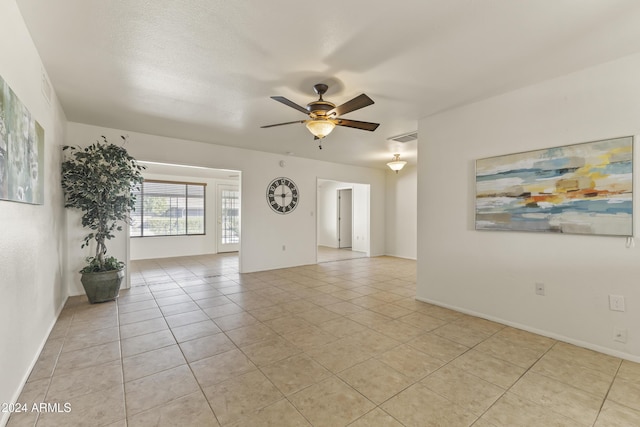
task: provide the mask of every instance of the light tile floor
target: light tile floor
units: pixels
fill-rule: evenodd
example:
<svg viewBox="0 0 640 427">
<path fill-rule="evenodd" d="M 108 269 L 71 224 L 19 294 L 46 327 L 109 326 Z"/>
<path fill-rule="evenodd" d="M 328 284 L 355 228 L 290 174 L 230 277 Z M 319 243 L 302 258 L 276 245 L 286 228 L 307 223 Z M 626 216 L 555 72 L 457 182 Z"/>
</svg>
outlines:
<svg viewBox="0 0 640 427">
<path fill-rule="evenodd" d="M 20 397 L 20 403 L 60 403 L 62 412 L 30 412 L 11 416 L 8 426 L 253 426 L 522 426 L 640 426 L 640 365 L 415 300 L 415 262 L 388 257 L 365 258 L 241 275 L 236 254 L 135 262 L 131 267 L 133 288 L 121 292 L 118 301 L 89 306 L 84 297 L 71 298 L 60 316 Z"/>
<path fill-rule="evenodd" d="M 365 252 L 352 250 L 352 248 L 343 248 L 341 249 L 318 245 L 317 250 L 317 260 L 319 263 L 342 260 L 361 258 L 363 258 L 367 256 Z"/>
</svg>

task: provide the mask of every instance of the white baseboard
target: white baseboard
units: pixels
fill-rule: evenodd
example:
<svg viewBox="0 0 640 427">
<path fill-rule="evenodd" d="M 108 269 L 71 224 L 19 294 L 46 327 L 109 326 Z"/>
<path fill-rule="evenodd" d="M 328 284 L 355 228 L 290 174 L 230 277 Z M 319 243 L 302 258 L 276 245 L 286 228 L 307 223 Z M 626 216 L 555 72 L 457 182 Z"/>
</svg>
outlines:
<svg viewBox="0 0 640 427">
<path fill-rule="evenodd" d="M 492 316 L 443 303 L 425 298 L 415 297 L 416 300 L 446 308 L 477 317 L 492 321 L 526 331 L 564 342 L 616 357 L 634 362 L 640 363 L 640 356 L 635 355 L 590 343 L 561 335 L 553 332 L 542 330 L 525 325 Z"/>
<path fill-rule="evenodd" d="M 387 256 L 401 259 L 405 259 L 410 260 L 417 261 L 417 259 L 416 257 L 412 257 L 399 255 L 387 253 L 383 256 Z"/>
</svg>

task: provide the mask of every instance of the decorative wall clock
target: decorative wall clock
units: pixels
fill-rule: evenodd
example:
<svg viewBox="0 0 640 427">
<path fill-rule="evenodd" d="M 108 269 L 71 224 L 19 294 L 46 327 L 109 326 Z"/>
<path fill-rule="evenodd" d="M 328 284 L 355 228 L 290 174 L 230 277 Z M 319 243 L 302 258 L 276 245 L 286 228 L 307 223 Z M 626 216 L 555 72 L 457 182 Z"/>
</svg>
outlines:
<svg viewBox="0 0 640 427">
<path fill-rule="evenodd" d="M 295 183 L 291 179 L 284 177 L 279 177 L 275 179 L 268 185 L 266 195 L 268 204 L 274 212 L 281 214 L 287 214 L 293 211 L 297 206 L 299 202 L 299 191 Z"/>
</svg>

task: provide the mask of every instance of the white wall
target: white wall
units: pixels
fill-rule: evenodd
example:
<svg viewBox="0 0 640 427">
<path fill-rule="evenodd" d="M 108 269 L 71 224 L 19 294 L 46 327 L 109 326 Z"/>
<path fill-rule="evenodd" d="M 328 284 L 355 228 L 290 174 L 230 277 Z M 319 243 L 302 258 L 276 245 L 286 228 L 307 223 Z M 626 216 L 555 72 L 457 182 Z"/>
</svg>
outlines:
<svg viewBox="0 0 640 427">
<path fill-rule="evenodd" d="M 111 140 L 116 140 L 122 132 L 129 134 L 128 152 L 139 160 L 237 170 L 242 172 L 241 193 L 242 217 L 242 230 L 240 260 L 242 272 L 248 272 L 311 264 L 316 263 L 316 209 L 317 177 L 339 181 L 367 184 L 371 186 L 371 232 L 370 242 L 372 255 L 384 255 L 384 225 L 385 173 L 381 170 L 357 167 L 286 156 L 286 165 L 282 168 L 279 163 L 285 156 L 236 148 L 116 130 L 69 122 L 67 129 L 68 142 L 76 144 L 87 144 L 103 133 Z M 298 207 L 290 214 L 282 215 L 272 212 L 266 201 L 266 188 L 271 180 L 280 176 L 290 177 L 300 189 L 300 201 Z M 77 262 L 84 255 L 77 251 L 70 253 L 70 263 Z"/>
<path fill-rule="evenodd" d="M 45 196 L 43 205 L 32 205 L 0 200 L 0 287 L 2 294 L 0 303 L 0 403 L 7 403 L 15 401 L 67 296 L 62 274 L 62 267 L 64 263 L 64 212 L 60 183 L 60 147 L 63 143 L 65 117 L 54 95 L 50 105 L 41 92 L 42 64 L 14 0 L 0 1 L 0 75 L 43 128 L 45 133 L 45 181 Z M 0 425 L 4 425 L 9 413 L 0 413 Z"/>
<path fill-rule="evenodd" d="M 419 124 L 420 142 L 418 176 L 418 298 L 480 315 L 608 353 L 640 361 L 640 249 L 627 249 L 623 238 L 532 233 L 474 231 L 474 160 L 479 158 L 640 133 L 640 55 L 634 55 L 421 120 Z M 609 311 L 608 294 L 624 295 L 626 299 L 626 312 Z M 624 344 L 613 341 L 613 327 L 628 328 L 628 342 Z M 635 231 L 639 229 L 638 174 L 636 169 Z M 546 284 L 546 297 L 535 296 L 534 282 Z M 640 162 L 636 148 L 635 161 Z"/>
<path fill-rule="evenodd" d="M 337 193 L 338 189 L 352 188 L 353 186 L 333 181 L 321 180 L 318 186 L 318 215 L 318 239 L 317 241 L 318 245 L 334 248 L 338 248 Z"/>
<path fill-rule="evenodd" d="M 411 259 L 417 259 L 417 167 L 407 165 L 397 174 L 389 169 L 386 173 L 386 225 L 385 229 L 386 235 L 386 247 L 387 255 Z"/>
<path fill-rule="evenodd" d="M 353 183 L 352 198 L 353 210 L 352 251 L 366 252 L 369 256 L 369 240 L 371 231 L 370 226 L 370 188 L 368 184 L 361 184 Z M 385 247 L 385 255 L 387 253 Z"/>
</svg>

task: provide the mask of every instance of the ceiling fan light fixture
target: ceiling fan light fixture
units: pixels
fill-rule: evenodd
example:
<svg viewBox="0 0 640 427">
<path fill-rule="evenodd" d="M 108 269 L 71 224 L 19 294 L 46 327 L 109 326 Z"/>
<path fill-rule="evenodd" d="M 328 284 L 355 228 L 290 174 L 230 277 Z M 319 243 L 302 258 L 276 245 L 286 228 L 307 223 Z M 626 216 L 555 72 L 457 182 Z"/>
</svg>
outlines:
<svg viewBox="0 0 640 427">
<path fill-rule="evenodd" d="M 324 119 L 314 119 L 306 121 L 306 126 L 311 133 L 316 137 L 320 139 L 325 137 L 330 134 L 336 125 L 332 121 Z"/>
<path fill-rule="evenodd" d="M 389 168 L 397 173 L 408 163 L 399 159 L 400 155 L 401 154 L 394 154 L 394 159 L 390 162 L 386 164 Z"/>
</svg>

